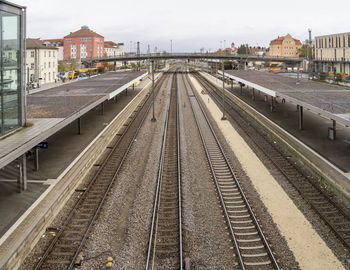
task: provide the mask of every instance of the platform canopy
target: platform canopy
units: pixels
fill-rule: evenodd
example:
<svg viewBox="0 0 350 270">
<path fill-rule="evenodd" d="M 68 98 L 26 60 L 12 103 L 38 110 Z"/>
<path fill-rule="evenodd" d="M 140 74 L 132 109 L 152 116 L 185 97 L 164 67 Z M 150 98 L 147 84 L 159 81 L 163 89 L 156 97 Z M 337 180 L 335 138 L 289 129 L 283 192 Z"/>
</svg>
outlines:
<svg viewBox="0 0 350 270">
<path fill-rule="evenodd" d="M 270 96 L 284 99 L 294 104 L 299 105 L 312 112 L 322 116 L 328 119 L 334 120 L 345 126 L 350 126 L 350 89 L 343 87 L 323 82 L 317 82 L 310 80 L 300 80 L 298 83 L 295 78 L 287 76 L 265 72 L 249 70 L 250 71 L 240 70 L 231 70 L 229 71 L 225 71 L 225 76 L 258 90 Z M 218 73 L 222 75 L 222 70 Z"/>
</svg>

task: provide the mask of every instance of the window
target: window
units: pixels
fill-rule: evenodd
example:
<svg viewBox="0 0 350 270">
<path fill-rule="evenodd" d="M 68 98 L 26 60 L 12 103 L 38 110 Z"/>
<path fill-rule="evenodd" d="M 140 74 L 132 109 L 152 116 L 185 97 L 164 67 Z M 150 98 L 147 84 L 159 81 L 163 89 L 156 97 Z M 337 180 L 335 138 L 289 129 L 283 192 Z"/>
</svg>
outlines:
<svg viewBox="0 0 350 270">
<path fill-rule="evenodd" d="M 31 57 L 34 57 L 34 51 L 31 51 Z"/>
<path fill-rule="evenodd" d="M 33 71 L 34 67 L 34 63 L 31 63 L 31 68 Z"/>
<path fill-rule="evenodd" d="M 44 68 L 46 69 L 46 61 L 44 64 Z"/>
<path fill-rule="evenodd" d="M 51 56 L 51 51 L 48 52 L 49 56 L 50 58 Z"/>
<path fill-rule="evenodd" d="M 48 62 L 48 68 L 52 67 L 51 66 L 51 62 Z"/>
<path fill-rule="evenodd" d="M 52 66 L 54 69 L 55 65 L 55 62 L 52 62 Z"/>
<path fill-rule="evenodd" d="M 68 43 L 71 43 L 73 41 L 70 39 L 66 39 L 67 44 Z"/>
<path fill-rule="evenodd" d="M 86 44 L 81 44 L 80 49 L 80 57 L 82 58 L 86 58 L 87 56 L 87 48 Z"/>
<path fill-rule="evenodd" d="M 55 51 L 53 51 L 53 57 L 55 57 Z"/>
<path fill-rule="evenodd" d="M 71 47 L 71 58 L 76 58 L 76 44 L 72 44 Z"/>
<path fill-rule="evenodd" d="M 44 57 L 46 57 L 46 51 L 44 51 Z"/>
</svg>

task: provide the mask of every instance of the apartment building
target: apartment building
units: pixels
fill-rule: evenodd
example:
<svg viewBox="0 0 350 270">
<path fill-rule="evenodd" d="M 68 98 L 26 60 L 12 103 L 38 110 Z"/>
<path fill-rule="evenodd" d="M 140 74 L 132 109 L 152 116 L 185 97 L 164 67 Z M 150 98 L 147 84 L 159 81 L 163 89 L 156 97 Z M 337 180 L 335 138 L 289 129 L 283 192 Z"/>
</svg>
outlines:
<svg viewBox="0 0 350 270">
<path fill-rule="evenodd" d="M 64 46 L 63 53 L 63 59 L 68 60 L 86 58 L 98 58 L 104 56 L 104 37 L 89 29 L 88 26 L 82 26 L 79 30 L 72 33 L 64 37 L 63 46 Z"/>
<path fill-rule="evenodd" d="M 104 44 L 105 57 L 112 57 L 125 55 L 124 46 L 124 44 L 122 43 L 116 43 L 112 41 L 105 41 Z M 123 62 L 117 61 L 116 64 L 117 67 L 121 67 Z M 112 62 L 111 63 L 112 65 Z"/>
<path fill-rule="evenodd" d="M 331 35 L 315 36 L 315 62 L 317 71 L 328 72 L 338 72 L 343 73 L 350 74 L 350 32 L 346 33 L 332 34 Z"/>
<path fill-rule="evenodd" d="M 58 65 L 58 47 L 46 46 L 42 40 L 38 39 L 34 39 L 28 38 L 26 41 L 26 80 L 27 84 L 31 82 L 37 82 L 41 84 L 49 83 L 54 82 L 57 75 Z"/>
<path fill-rule="evenodd" d="M 57 47 L 58 49 L 58 61 L 64 60 L 63 59 L 63 39 L 44 39 L 43 42 L 45 46 Z"/>
<path fill-rule="evenodd" d="M 275 39 L 270 42 L 270 45 L 267 56 L 278 57 L 282 57 L 295 58 L 299 57 L 298 50 L 302 45 L 300 41 L 300 40 L 293 38 L 289 33 L 285 36 L 279 37 Z"/>
<path fill-rule="evenodd" d="M 112 41 L 106 41 L 104 42 L 104 46 L 105 56 L 108 57 L 121 56 L 125 54 L 124 48 L 124 44 L 122 43 L 118 43 L 118 44 Z"/>
</svg>

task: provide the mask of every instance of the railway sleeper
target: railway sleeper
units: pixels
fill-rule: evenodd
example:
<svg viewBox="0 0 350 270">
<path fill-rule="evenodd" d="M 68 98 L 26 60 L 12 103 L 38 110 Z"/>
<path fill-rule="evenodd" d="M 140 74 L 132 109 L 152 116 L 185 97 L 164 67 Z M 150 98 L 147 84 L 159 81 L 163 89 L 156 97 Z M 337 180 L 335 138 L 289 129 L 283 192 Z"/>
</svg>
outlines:
<svg viewBox="0 0 350 270">
<path fill-rule="evenodd" d="M 239 220 L 241 221 L 235 220 L 230 220 L 231 224 L 249 224 L 253 223 L 252 220 Z"/>
<path fill-rule="evenodd" d="M 73 257 L 75 253 L 74 251 L 61 251 L 55 250 L 49 255 L 53 256 L 62 257 Z"/>
<path fill-rule="evenodd" d="M 249 236 L 253 236 L 258 235 L 258 232 L 256 231 L 252 232 L 247 232 L 241 233 L 243 232 L 239 233 L 235 232 L 235 235 L 238 236 L 246 236 L 244 237 Z"/>
<path fill-rule="evenodd" d="M 80 231 L 79 232 L 67 231 L 69 232 L 64 232 L 62 235 L 63 238 L 67 238 L 71 240 L 77 240 L 77 241 L 82 239 L 83 235 L 81 234 L 84 232 Z"/>
<path fill-rule="evenodd" d="M 255 229 L 254 230 L 256 229 L 254 225 L 250 225 L 252 226 L 242 226 L 244 227 L 240 226 L 233 226 L 231 227 L 235 230 L 251 230 Z"/>
<path fill-rule="evenodd" d="M 245 203 L 244 205 L 243 203 L 243 201 L 234 202 L 226 201 L 225 200 L 225 205 L 228 205 L 225 207 L 230 208 L 239 208 L 246 207 Z M 243 205 L 232 205 L 234 204 L 243 204 Z"/>
<path fill-rule="evenodd" d="M 54 256 L 54 258 L 47 259 L 44 264 L 48 265 L 46 264 L 54 265 L 55 267 L 43 268 L 40 269 L 44 269 L 62 269 L 66 269 L 66 267 L 62 268 L 55 268 L 57 267 L 61 267 L 59 265 L 63 266 L 68 265 L 72 262 L 71 261 L 66 259 L 62 259 L 61 257 L 57 256 L 57 260 Z"/>
<path fill-rule="evenodd" d="M 161 231 L 168 231 L 175 232 L 179 230 L 177 229 L 179 229 L 177 225 L 165 223 L 159 223 L 158 226 L 158 230 Z"/>
<path fill-rule="evenodd" d="M 168 259 L 170 254 L 170 256 L 174 256 L 174 259 L 178 259 L 176 258 L 176 254 L 178 254 L 179 250 L 177 246 L 170 247 L 170 246 L 168 247 L 158 247 L 158 249 L 156 251 L 156 257 L 159 258 L 164 259 Z"/>
<path fill-rule="evenodd" d="M 264 245 L 247 246 L 243 246 L 239 245 L 239 249 L 246 250 L 244 251 L 251 250 L 249 251 L 258 250 L 265 249 Z"/>
<path fill-rule="evenodd" d="M 61 245 L 56 245 L 54 251 L 51 252 L 57 251 L 60 252 L 68 252 L 75 253 L 76 249 L 76 245 L 67 245 L 59 244 Z"/>
<path fill-rule="evenodd" d="M 255 238 L 251 239 L 237 239 L 237 242 L 242 244 L 243 243 L 249 243 L 260 242 L 261 244 L 261 239 L 259 238 Z"/>
<path fill-rule="evenodd" d="M 248 214 L 249 215 L 230 215 L 229 213 L 229 217 L 232 218 L 236 219 L 237 218 L 250 218 L 252 217 Z"/>
<path fill-rule="evenodd" d="M 270 265 L 271 263 L 271 262 L 269 259 L 268 261 L 254 262 L 245 262 L 243 263 L 247 266 L 263 266 Z"/>
<path fill-rule="evenodd" d="M 230 192 L 231 194 L 233 193 L 237 193 L 238 191 L 238 189 L 236 188 L 234 188 L 230 186 L 221 186 L 221 184 L 219 184 L 220 186 L 220 190 L 223 192 L 221 193 L 226 192 Z"/>
</svg>

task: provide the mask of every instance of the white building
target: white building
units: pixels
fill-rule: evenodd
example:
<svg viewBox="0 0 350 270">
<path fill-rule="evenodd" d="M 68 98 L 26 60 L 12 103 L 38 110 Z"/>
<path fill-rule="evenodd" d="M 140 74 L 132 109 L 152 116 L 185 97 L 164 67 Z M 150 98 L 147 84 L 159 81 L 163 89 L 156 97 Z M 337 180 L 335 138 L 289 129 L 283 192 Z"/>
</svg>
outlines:
<svg viewBox="0 0 350 270">
<path fill-rule="evenodd" d="M 124 44 L 122 43 L 118 43 L 118 44 L 112 41 L 105 41 L 104 44 L 105 57 L 112 57 L 121 56 L 125 55 L 124 46 Z M 116 62 L 117 67 L 118 67 L 122 66 L 122 62 L 118 61 L 119 62 Z"/>
<path fill-rule="evenodd" d="M 46 46 L 57 47 L 58 49 L 58 61 L 62 61 L 63 59 L 63 50 L 64 48 L 63 43 L 63 39 L 46 39 L 48 40 L 43 40 L 43 44 Z"/>
<path fill-rule="evenodd" d="M 335 72 L 346 73 L 348 76 L 350 73 L 350 32 L 345 33 L 333 34 L 330 35 L 318 36 L 315 37 L 315 59 L 318 63 L 317 71 L 330 72 L 328 71 Z"/>
<path fill-rule="evenodd" d="M 58 65 L 58 48 L 49 46 L 45 46 L 42 40 L 38 39 L 26 39 L 26 80 L 27 84 L 31 82 L 37 82 L 41 84 L 49 83 L 54 82 L 57 75 Z"/>
</svg>

